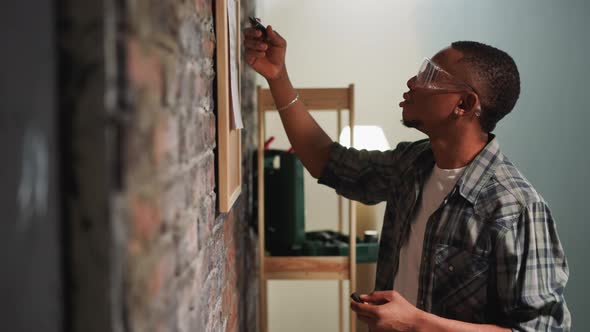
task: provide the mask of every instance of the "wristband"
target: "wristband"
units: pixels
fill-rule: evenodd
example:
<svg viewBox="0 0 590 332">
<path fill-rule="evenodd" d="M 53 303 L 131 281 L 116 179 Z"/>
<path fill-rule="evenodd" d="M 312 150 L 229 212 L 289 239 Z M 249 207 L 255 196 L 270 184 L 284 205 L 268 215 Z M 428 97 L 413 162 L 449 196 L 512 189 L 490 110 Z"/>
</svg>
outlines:
<svg viewBox="0 0 590 332">
<path fill-rule="evenodd" d="M 278 108 L 276 109 L 280 112 L 285 110 L 292 106 L 299 98 L 299 94 L 297 92 L 297 94 L 293 100 L 286 105 L 280 108 Z"/>
</svg>

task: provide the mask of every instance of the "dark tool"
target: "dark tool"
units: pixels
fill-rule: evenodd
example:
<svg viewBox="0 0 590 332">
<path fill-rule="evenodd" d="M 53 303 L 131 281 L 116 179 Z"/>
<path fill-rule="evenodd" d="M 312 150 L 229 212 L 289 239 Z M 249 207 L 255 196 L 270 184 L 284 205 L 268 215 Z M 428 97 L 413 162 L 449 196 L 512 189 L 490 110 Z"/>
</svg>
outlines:
<svg viewBox="0 0 590 332">
<path fill-rule="evenodd" d="M 356 302 L 360 303 L 364 303 L 360 298 L 358 294 L 356 293 L 358 292 L 355 292 L 351 294 L 351 298 Z"/>
<path fill-rule="evenodd" d="M 252 26 L 253 27 L 258 30 L 262 32 L 263 41 L 267 39 L 267 34 L 266 27 L 259 22 L 256 18 L 250 16 L 249 19 Z"/>
</svg>

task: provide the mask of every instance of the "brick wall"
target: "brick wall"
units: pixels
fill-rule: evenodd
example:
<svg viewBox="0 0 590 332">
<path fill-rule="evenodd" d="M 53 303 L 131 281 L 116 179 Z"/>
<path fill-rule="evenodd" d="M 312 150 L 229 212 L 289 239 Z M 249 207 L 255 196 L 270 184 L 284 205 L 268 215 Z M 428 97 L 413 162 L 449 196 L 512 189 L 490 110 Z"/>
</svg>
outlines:
<svg viewBox="0 0 590 332">
<path fill-rule="evenodd" d="M 77 161 L 71 164 L 72 178 L 69 194 L 71 263 L 71 327 L 76 331 L 256 331 L 256 236 L 248 224 L 252 217 L 252 158 L 255 147 L 254 78 L 252 71 L 243 72 L 242 90 L 245 131 L 243 137 L 243 193 L 229 214 L 216 214 L 215 173 L 216 123 L 215 119 L 214 68 L 215 43 L 213 0 L 178 1 L 168 0 L 107 0 L 100 2 L 62 0 L 60 10 L 62 33 L 62 84 L 68 92 L 61 102 L 73 140 L 67 152 Z M 242 16 L 252 13 L 254 0 L 242 0 Z"/>
</svg>

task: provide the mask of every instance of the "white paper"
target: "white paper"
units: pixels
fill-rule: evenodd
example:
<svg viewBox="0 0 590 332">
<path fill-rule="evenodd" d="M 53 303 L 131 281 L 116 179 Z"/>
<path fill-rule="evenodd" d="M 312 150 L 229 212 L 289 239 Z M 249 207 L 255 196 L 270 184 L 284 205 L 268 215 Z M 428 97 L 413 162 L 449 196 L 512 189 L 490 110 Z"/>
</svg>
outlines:
<svg viewBox="0 0 590 332">
<path fill-rule="evenodd" d="M 236 5 L 237 5 L 235 0 L 227 0 L 229 29 L 229 46 L 230 86 L 230 91 L 231 105 L 233 117 L 233 129 L 243 129 L 243 123 L 241 113 L 239 82 L 238 61 L 240 56 L 237 52 L 237 43 L 236 36 L 237 38 Z"/>
</svg>

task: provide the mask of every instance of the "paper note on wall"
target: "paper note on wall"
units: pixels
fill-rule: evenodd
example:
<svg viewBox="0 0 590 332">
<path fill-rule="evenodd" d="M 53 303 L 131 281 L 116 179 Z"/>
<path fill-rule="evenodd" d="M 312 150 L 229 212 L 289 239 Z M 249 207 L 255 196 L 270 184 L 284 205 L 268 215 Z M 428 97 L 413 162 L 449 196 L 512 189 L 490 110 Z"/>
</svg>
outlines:
<svg viewBox="0 0 590 332">
<path fill-rule="evenodd" d="M 228 4 L 229 39 L 229 59 L 230 71 L 229 69 L 231 107 L 233 116 L 233 123 L 232 127 L 235 129 L 242 129 L 243 127 L 241 112 L 239 84 L 239 78 L 238 63 L 240 55 L 237 51 L 238 42 L 237 39 L 237 5 L 235 0 L 227 0 Z"/>
</svg>

